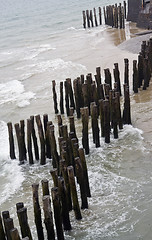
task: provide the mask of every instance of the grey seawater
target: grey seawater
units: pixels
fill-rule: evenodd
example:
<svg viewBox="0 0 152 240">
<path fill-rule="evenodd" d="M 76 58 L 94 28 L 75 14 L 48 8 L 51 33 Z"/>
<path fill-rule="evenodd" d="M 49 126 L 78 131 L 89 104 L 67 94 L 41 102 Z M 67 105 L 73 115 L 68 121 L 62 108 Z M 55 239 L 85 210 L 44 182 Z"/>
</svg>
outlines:
<svg viewBox="0 0 152 240">
<path fill-rule="evenodd" d="M 57 91 L 59 94 L 59 81 L 64 80 L 68 77 L 74 78 L 82 74 L 95 71 L 95 67 L 104 63 L 104 54 L 102 50 L 106 48 L 105 37 L 105 26 L 85 31 L 82 27 L 82 10 L 114 3 L 113 0 L 94 1 L 74 0 L 55 1 L 49 0 L 34 0 L 30 1 L 16 0 L 0 0 L 0 7 L 1 11 L 0 20 L 0 30 L 1 34 L 0 43 L 0 170 L 0 211 L 9 210 L 14 220 L 16 226 L 18 227 L 15 205 L 18 202 L 23 201 L 28 209 L 29 222 L 32 227 L 33 238 L 37 240 L 33 219 L 32 196 L 31 184 L 35 182 L 40 183 L 43 178 L 50 179 L 50 188 L 53 184 L 49 172 L 52 167 L 51 161 L 47 160 L 46 166 L 41 166 L 36 162 L 33 167 L 26 164 L 23 166 L 18 166 L 18 159 L 13 161 L 9 160 L 9 152 L 7 128 L 6 124 L 9 120 L 15 123 L 22 119 L 27 119 L 31 115 L 48 113 L 55 126 L 57 125 L 57 120 L 54 114 L 51 90 L 51 82 L 54 78 L 57 83 Z M 117 240 L 151 239 L 151 233 L 152 212 L 151 203 L 152 168 L 151 161 L 151 138 L 147 140 L 143 132 L 134 127 L 143 114 L 142 121 L 146 121 L 147 112 L 150 112 L 151 107 L 150 103 L 145 109 L 144 103 L 138 103 L 138 108 L 133 100 L 133 105 L 132 115 L 133 126 L 125 126 L 119 135 L 119 139 L 115 141 L 111 135 L 111 143 L 107 146 L 101 138 L 101 147 L 96 149 L 92 143 L 91 130 L 90 131 L 90 154 L 87 158 L 87 160 L 92 198 L 89 199 L 89 209 L 82 211 L 83 218 L 82 221 L 76 221 L 72 211 L 70 214 L 73 231 L 65 233 L 66 239 L 98 239 Z M 77 132 L 81 145 L 81 120 L 76 120 Z M 65 123 L 68 122 L 65 115 L 63 118 Z M 40 203 L 42 196 L 40 191 Z"/>
</svg>

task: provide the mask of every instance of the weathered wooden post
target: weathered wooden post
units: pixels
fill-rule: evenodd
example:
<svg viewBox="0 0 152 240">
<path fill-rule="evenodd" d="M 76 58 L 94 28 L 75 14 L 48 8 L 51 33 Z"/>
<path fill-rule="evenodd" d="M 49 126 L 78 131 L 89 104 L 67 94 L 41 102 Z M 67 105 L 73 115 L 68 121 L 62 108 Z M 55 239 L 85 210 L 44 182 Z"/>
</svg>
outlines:
<svg viewBox="0 0 152 240">
<path fill-rule="evenodd" d="M 122 2 L 124 3 L 124 14 L 125 20 L 127 15 L 126 12 L 127 12 L 126 9 L 126 1 Z"/>
<path fill-rule="evenodd" d="M 50 169 L 50 173 L 52 177 L 54 185 L 54 187 L 58 187 L 58 173 L 56 168 L 55 168 L 51 170 Z"/>
<path fill-rule="evenodd" d="M 31 137 L 32 133 L 32 128 L 31 119 L 27 119 L 27 148 L 29 160 L 29 164 L 34 164 L 33 158 L 32 145 L 32 141 Z"/>
<path fill-rule="evenodd" d="M 126 83 L 125 85 L 124 83 L 124 107 L 123 116 L 123 120 L 124 124 L 131 124 L 131 116 L 130 105 L 130 101 L 129 88 Z"/>
<path fill-rule="evenodd" d="M 124 13 L 125 15 L 124 11 L 124 7 L 122 5 L 122 27 L 124 30 L 125 26 L 125 16 Z"/>
<path fill-rule="evenodd" d="M 96 13 L 96 9 L 95 8 L 93 9 L 94 13 L 95 24 L 96 28 L 98 25 Z"/>
<path fill-rule="evenodd" d="M 75 127 L 74 116 L 70 116 L 69 119 L 70 128 L 70 132 L 73 132 L 74 133 L 74 137 L 77 138 Z"/>
<path fill-rule="evenodd" d="M 89 183 L 88 171 L 87 167 L 86 160 L 84 152 L 84 149 L 83 148 L 79 148 L 78 152 L 79 150 L 79 155 L 83 171 L 84 181 L 85 181 L 86 189 L 87 197 L 91 197 L 91 193 Z"/>
<path fill-rule="evenodd" d="M 57 99 L 56 88 L 55 90 L 56 83 L 54 79 L 52 82 L 52 86 L 53 96 L 54 106 L 55 114 L 59 113 L 58 112 L 58 106 Z"/>
<path fill-rule="evenodd" d="M 24 208 L 24 203 L 23 202 L 20 202 L 16 203 L 16 209 L 17 211 L 22 208 Z"/>
<path fill-rule="evenodd" d="M 51 157 L 51 148 L 49 136 L 49 126 L 52 125 L 52 121 L 48 121 L 48 114 L 44 114 L 43 116 L 44 130 L 45 139 L 46 151 L 46 157 L 50 159 L 51 159 L 52 155 Z"/>
<path fill-rule="evenodd" d="M 51 189 L 52 199 L 53 203 L 54 215 L 55 222 L 57 235 L 57 239 L 60 240 L 64 240 L 63 228 L 62 227 L 62 222 L 61 207 L 59 196 L 58 188 L 56 187 L 55 187 Z"/>
<path fill-rule="evenodd" d="M 82 87 L 80 78 L 78 78 L 73 81 L 74 89 L 75 100 L 76 106 L 77 118 L 80 118 L 81 114 L 80 116 L 80 108 L 83 106 L 84 102 L 82 95 Z"/>
<path fill-rule="evenodd" d="M 13 134 L 13 130 L 12 123 L 10 122 L 7 123 L 8 129 L 9 139 L 9 143 L 10 157 L 12 159 L 16 159 L 15 152 L 14 139 Z"/>
<path fill-rule="evenodd" d="M 60 82 L 60 113 L 63 114 L 64 114 L 64 106 L 63 93 L 63 82 Z"/>
<path fill-rule="evenodd" d="M 25 159 L 27 159 L 26 155 L 27 149 L 26 151 L 25 138 L 25 132 L 24 128 L 25 130 L 25 125 L 24 120 L 20 120 L 20 132 L 21 136 L 20 134 L 21 138 L 22 146 L 23 151 L 22 149 L 23 153 L 23 159 L 27 160 Z"/>
<path fill-rule="evenodd" d="M 102 24 L 102 16 L 101 7 L 99 7 L 99 22 L 101 26 Z"/>
<path fill-rule="evenodd" d="M 21 230 L 22 238 L 26 237 L 28 236 L 30 240 L 32 240 L 32 237 L 30 229 L 28 222 L 27 212 L 27 208 L 23 207 L 24 208 L 21 208 L 17 210 L 17 214 L 19 222 L 19 223 Z"/>
<path fill-rule="evenodd" d="M 129 86 L 129 60 L 125 58 L 124 61 L 125 65 L 124 78 L 124 84 L 128 84 L 126 85 Z"/>
<path fill-rule="evenodd" d="M 122 7 L 120 2 L 119 4 L 118 10 L 119 14 L 119 26 L 121 30 L 123 26 L 122 25 Z"/>
<path fill-rule="evenodd" d="M 112 89 L 112 80 L 110 70 L 109 68 L 105 69 L 104 68 L 105 78 L 105 83 L 109 85 L 110 85 L 110 89 Z"/>
<path fill-rule="evenodd" d="M 107 19 L 106 10 L 104 6 L 103 8 L 104 14 L 105 24 L 107 24 Z"/>
<path fill-rule="evenodd" d="M 43 129 L 41 120 L 40 115 L 38 115 L 34 118 L 36 118 L 36 122 L 37 124 L 39 137 L 40 141 L 41 149 L 41 157 L 40 164 L 42 165 L 46 164 L 45 148 L 45 141 Z"/>
<path fill-rule="evenodd" d="M 70 167 L 67 167 L 68 176 L 69 180 L 71 193 L 73 205 L 73 209 L 75 214 L 76 219 L 78 220 L 82 219 L 82 217 L 79 205 L 77 194 L 75 182 L 74 175 L 74 171 L 72 166 L 68 166 Z"/>
<path fill-rule="evenodd" d="M 88 154 L 89 154 L 89 145 L 88 130 L 89 116 L 89 112 L 88 107 L 83 107 L 85 108 L 81 108 L 82 124 L 82 143 L 84 150 L 85 148 L 85 153 Z"/>
<path fill-rule="evenodd" d="M 11 218 L 6 218 L 5 220 L 4 218 L 5 231 L 7 239 L 7 240 L 11 240 L 11 233 L 10 232 L 14 227 L 13 219 Z"/>
<path fill-rule="evenodd" d="M 134 60 L 133 63 L 133 89 L 134 93 L 138 93 L 138 85 L 139 87 L 138 78 L 138 73 L 137 64 L 137 60 Z"/>
<path fill-rule="evenodd" d="M 42 186 L 43 196 L 48 195 L 50 195 L 49 190 L 49 181 L 47 179 L 43 179 L 41 182 Z"/>
<path fill-rule="evenodd" d="M 143 90 L 146 90 L 149 85 L 150 75 L 150 73 L 148 63 L 148 58 L 146 58 L 148 57 L 144 58 L 144 81 Z"/>
<path fill-rule="evenodd" d="M 83 26 L 86 30 L 86 16 L 85 11 L 82 12 L 83 16 Z"/>
<path fill-rule="evenodd" d="M 93 141 L 96 145 L 96 148 L 100 147 L 100 141 L 99 134 L 98 119 L 98 110 L 96 105 L 95 102 L 92 102 L 91 105 L 91 115 L 92 129 L 93 137 Z"/>
<path fill-rule="evenodd" d="M 50 240 L 55 240 L 55 235 L 54 228 L 53 219 L 51 207 L 51 202 L 50 197 L 49 195 L 45 195 L 44 197 L 43 195 L 43 205 L 44 217 L 44 221 L 47 232 L 47 239 Z"/>
<path fill-rule="evenodd" d="M 70 221 L 69 210 L 68 206 L 67 195 L 64 179 L 63 177 L 58 177 L 58 185 L 61 202 L 62 208 L 62 218 L 64 229 L 65 230 L 70 230 L 72 229 Z"/>
<path fill-rule="evenodd" d="M 90 27 L 90 21 L 89 10 L 86 10 L 87 23 L 88 27 L 89 29 Z"/>
<path fill-rule="evenodd" d="M 10 234 L 11 236 L 11 240 L 21 240 L 20 235 L 19 237 L 19 233 L 17 229 L 18 228 L 14 228 L 12 230 L 11 228 Z M 0 239 L 1 239 L 1 238 L 0 237 Z"/>
<path fill-rule="evenodd" d="M 23 144 L 21 135 L 21 131 L 20 127 L 18 123 L 17 123 L 13 126 L 15 126 L 15 128 L 17 139 L 19 154 L 19 158 L 20 164 L 23 164 L 25 159 L 24 156 Z"/>
<path fill-rule="evenodd" d="M 138 87 L 140 88 L 142 85 L 142 84 L 144 77 L 144 61 L 141 51 L 138 56 L 138 75 L 139 83 Z"/>
<path fill-rule="evenodd" d="M 65 161 L 66 160 L 60 160 L 60 166 L 61 172 L 65 182 L 67 196 L 68 210 L 71 211 L 72 209 L 72 201 L 71 196 L 70 185 L 67 171 L 67 167 Z"/>
<path fill-rule="evenodd" d="M 70 107 L 74 109 L 75 109 L 75 105 L 73 91 L 72 87 L 71 80 L 72 79 L 68 78 L 66 80 L 68 88 L 68 90 L 70 101 Z"/>
<path fill-rule="evenodd" d="M 35 155 L 35 159 L 38 160 L 39 160 L 39 150 L 37 142 L 37 139 L 34 126 L 34 116 L 30 116 L 31 122 L 31 126 L 32 136 L 34 148 Z"/>
<path fill-rule="evenodd" d="M 118 63 L 114 63 L 114 68 L 113 73 L 114 71 L 114 77 L 115 81 L 117 84 L 117 92 L 121 93 L 120 94 L 120 96 L 122 96 L 121 89 L 120 77 L 120 73 L 118 65 Z"/>
<path fill-rule="evenodd" d="M 91 9 L 90 12 L 90 16 L 91 26 L 94 27 L 93 18 L 93 14 Z"/>
<path fill-rule="evenodd" d="M 44 240 L 44 236 L 42 224 L 41 214 L 41 210 L 39 202 L 38 192 L 39 184 L 32 184 L 33 200 L 34 214 L 34 218 L 37 232 L 38 238 L 38 240 Z"/>
<path fill-rule="evenodd" d="M 86 190 L 86 186 L 83 173 L 83 170 L 80 159 L 78 156 L 76 159 L 75 157 L 75 165 L 76 173 L 77 181 L 80 186 L 81 202 L 81 209 L 87 209 L 88 207 L 87 194 Z"/>
<path fill-rule="evenodd" d="M 69 116 L 69 106 L 70 108 L 69 100 L 69 96 L 68 85 L 67 81 L 64 81 L 65 93 L 65 104 L 67 116 Z"/>
</svg>

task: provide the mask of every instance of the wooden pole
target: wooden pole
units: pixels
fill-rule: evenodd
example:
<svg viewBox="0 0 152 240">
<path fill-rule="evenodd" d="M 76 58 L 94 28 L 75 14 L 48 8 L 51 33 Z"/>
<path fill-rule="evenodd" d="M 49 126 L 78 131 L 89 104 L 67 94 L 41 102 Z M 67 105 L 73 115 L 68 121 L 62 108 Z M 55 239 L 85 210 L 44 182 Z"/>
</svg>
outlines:
<svg viewBox="0 0 152 240">
<path fill-rule="evenodd" d="M 48 114 L 44 114 L 43 117 L 44 132 L 45 139 L 46 151 L 46 157 L 50 159 L 51 159 L 51 150 L 49 138 L 48 129 L 48 125 L 50 125 L 53 123 L 50 121 L 48 121 Z"/>
<path fill-rule="evenodd" d="M 67 171 L 67 167 L 65 161 L 66 160 L 60 160 L 60 164 L 61 172 L 65 182 L 67 197 L 68 206 L 68 210 L 71 211 L 72 209 L 72 202 L 70 189 L 70 185 Z"/>
<path fill-rule="evenodd" d="M 83 16 L 83 26 L 86 30 L 86 16 L 85 11 L 82 12 Z"/>
<path fill-rule="evenodd" d="M 129 60 L 125 58 L 124 60 L 125 66 L 124 79 L 124 84 L 128 84 L 126 85 L 129 86 Z"/>
<path fill-rule="evenodd" d="M 34 214 L 34 218 L 37 232 L 38 238 L 38 240 L 44 240 L 44 236 L 42 224 L 41 214 L 41 210 L 39 202 L 38 192 L 39 184 L 32 184 L 33 200 Z"/>
<path fill-rule="evenodd" d="M 23 159 L 27 160 L 25 159 L 27 159 L 26 155 L 27 149 L 26 151 L 25 138 L 25 125 L 24 120 L 21 120 L 20 123 L 20 131 L 21 137 L 22 147 L 23 151 L 22 149 L 23 153 Z"/>
<path fill-rule="evenodd" d="M 56 224 L 57 239 L 60 240 L 64 240 L 63 228 L 62 227 L 62 222 L 61 207 L 59 196 L 58 188 L 56 187 L 55 187 L 51 189 L 52 197 L 54 212 L 55 226 Z"/>
<path fill-rule="evenodd" d="M 10 234 L 11 236 L 11 240 L 21 240 L 20 235 L 19 237 L 19 233 L 17 229 L 18 228 L 14 228 L 12 230 L 11 228 Z M 0 239 L 1 239 L 1 238 L 0 237 Z"/>
<path fill-rule="evenodd" d="M 34 116 L 30 116 L 31 122 L 31 129 L 33 142 L 34 146 L 35 158 L 37 160 L 39 160 L 39 150 L 37 142 L 37 139 L 34 126 Z"/>
<path fill-rule="evenodd" d="M 49 190 L 49 181 L 47 179 L 43 179 L 41 182 L 42 186 L 43 196 L 48 195 L 50 195 Z"/>
<path fill-rule="evenodd" d="M 58 106 L 57 99 L 56 88 L 55 90 L 56 83 L 54 79 L 52 82 L 52 86 L 53 96 L 54 106 L 55 114 L 58 114 Z"/>
<path fill-rule="evenodd" d="M 7 123 L 8 129 L 9 139 L 9 143 L 10 157 L 12 159 L 16 159 L 15 152 L 14 139 L 13 134 L 13 130 L 12 123 L 10 122 Z"/>
<path fill-rule="evenodd" d="M 31 137 L 32 133 L 32 128 L 31 119 L 27 119 L 27 147 L 29 160 L 29 164 L 34 164 L 33 158 L 32 147 L 32 141 Z"/>
<path fill-rule="evenodd" d="M 70 221 L 69 211 L 67 197 L 66 186 L 65 188 L 64 178 L 62 177 L 58 177 L 58 183 L 59 191 L 62 207 L 62 218 L 64 229 L 65 230 L 70 230 L 72 229 Z"/>
<path fill-rule="evenodd" d="M 44 197 L 43 195 L 43 205 L 44 217 L 44 221 L 47 232 L 47 239 L 50 240 L 55 240 L 55 235 L 54 228 L 53 219 L 51 207 L 51 202 L 50 197 L 49 195 L 45 195 Z"/>
<path fill-rule="evenodd" d="M 70 106 L 69 102 L 69 98 L 68 85 L 67 81 L 64 82 L 65 92 L 65 104 L 67 116 L 69 116 L 69 104 Z"/>
<path fill-rule="evenodd" d="M 90 21 L 89 10 L 86 10 L 87 23 L 88 27 L 89 29 L 90 27 Z"/>
<path fill-rule="evenodd" d="M 54 186 L 54 187 L 58 187 L 58 173 L 56 167 L 54 170 L 53 168 L 50 172 L 51 175 L 53 180 Z"/>
<path fill-rule="evenodd" d="M 102 24 L 102 18 L 101 7 L 99 7 L 99 22 L 101 26 Z"/>
<path fill-rule="evenodd" d="M 27 208 L 23 207 L 24 208 L 19 208 L 21 209 L 17 210 L 17 214 L 19 222 L 19 223 L 21 230 L 22 238 L 27 237 L 28 235 L 29 239 L 30 240 L 32 240 L 32 237 L 30 228 L 28 222 L 27 212 Z"/>
<path fill-rule="evenodd" d="M 68 166 L 70 167 L 67 167 L 68 176 L 69 180 L 71 193 L 73 205 L 73 209 L 75 214 L 76 219 L 78 220 L 82 219 L 82 217 L 79 205 L 77 194 L 75 182 L 74 175 L 74 171 L 72 166 Z"/>
<path fill-rule="evenodd" d="M 60 113 L 63 114 L 64 114 L 64 104 L 63 91 L 63 82 L 60 82 Z"/>
<path fill-rule="evenodd" d="M 93 18 L 93 14 L 91 9 L 90 12 L 90 19 L 92 27 L 94 27 Z"/>
<path fill-rule="evenodd" d="M 36 122 L 37 124 L 39 137 L 40 141 L 41 149 L 41 157 L 40 164 L 42 165 L 46 164 L 45 148 L 45 141 L 43 129 L 41 120 L 40 115 L 38 115 L 34 118 L 36 118 Z"/>
<path fill-rule="evenodd" d="M 13 126 L 15 126 L 15 128 L 17 139 L 19 154 L 19 158 L 20 164 L 23 164 L 25 159 L 24 158 L 23 147 L 21 135 L 21 131 L 20 127 L 18 123 L 17 123 Z"/>
<path fill-rule="evenodd" d="M 134 93 L 138 93 L 138 85 L 139 87 L 138 79 L 138 75 L 137 64 L 137 60 L 134 60 L 133 63 L 133 89 Z"/>
<path fill-rule="evenodd" d="M 24 208 L 24 203 L 23 202 L 20 202 L 16 203 L 16 209 L 17 211 L 22 208 Z"/>
<path fill-rule="evenodd" d="M 88 171 L 87 166 L 86 159 L 85 157 L 84 150 L 83 148 L 79 148 L 78 152 L 79 150 L 79 155 L 83 171 L 84 181 L 85 181 L 86 189 L 87 197 L 91 197 L 91 193 L 89 183 Z"/>
<path fill-rule="evenodd" d="M 87 209 L 88 207 L 87 194 L 86 190 L 86 186 L 83 173 L 83 170 L 80 159 L 78 156 L 76 159 L 75 157 L 75 165 L 76 173 L 77 181 L 80 186 L 81 202 L 81 209 Z"/>
<path fill-rule="evenodd" d="M 11 240 L 11 236 L 10 232 L 14 227 L 13 219 L 11 218 L 6 218 L 5 220 L 4 218 L 5 231 L 7 240 Z"/>
<path fill-rule="evenodd" d="M 88 107 L 84 107 L 86 108 L 81 108 L 82 122 L 82 126 L 83 124 L 82 129 L 82 143 L 84 150 L 85 148 L 85 153 L 88 154 L 89 154 L 89 145 L 88 130 L 89 116 L 89 112 Z"/>
<path fill-rule="evenodd" d="M 122 96 L 121 89 L 120 77 L 120 73 L 118 65 L 118 63 L 114 63 L 114 77 L 115 81 L 117 84 L 117 92 L 121 93 L 120 94 L 120 96 Z"/>
</svg>

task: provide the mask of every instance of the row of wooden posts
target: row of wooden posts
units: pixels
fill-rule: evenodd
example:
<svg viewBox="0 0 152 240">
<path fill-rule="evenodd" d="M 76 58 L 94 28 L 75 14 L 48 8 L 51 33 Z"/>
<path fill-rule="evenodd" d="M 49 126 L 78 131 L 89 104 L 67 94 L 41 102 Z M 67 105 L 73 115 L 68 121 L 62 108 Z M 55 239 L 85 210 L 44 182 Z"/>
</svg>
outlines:
<svg viewBox="0 0 152 240">
<path fill-rule="evenodd" d="M 138 93 L 138 90 L 142 88 L 144 90 L 146 90 L 149 85 L 151 77 L 152 71 L 152 38 L 150 38 L 149 41 L 143 41 L 141 46 L 141 50 L 138 56 L 138 61 L 134 60 L 133 63 L 133 89 L 134 93 Z"/>
<path fill-rule="evenodd" d="M 122 6 L 121 2 L 119 5 L 115 4 L 116 5 L 111 5 L 104 7 L 103 8 L 103 12 L 104 16 L 105 24 L 111 26 L 111 27 L 120 28 L 120 29 L 125 28 L 126 10 L 126 1 L 124 1 L 124 5 Z M 92 9 L 94 10 L 87 10 L 82 12 L 83 16 L 83 26 L 84 28 L 97 27 L 98 25 L 102 25 L 102 8 L 100 7 L 99 6 L 98 11 L 99 17 L 97 17 L 97 12 L 95 8 Z"/>
<path fill-rule="evenodd" d="M 124 83 L 124 104 L 123 117 L 121 113 L 120 92 L 121 92 L 116 81 L 115 87 L 112 91 L 111 87 L 110 77 L 106 83 L 103 90 L 103 85 L 99 83 L 103 98 L 98 98 L 97 90 L 94 83 L 90 84 L 84 84 L 85 88 L 84 102 L 88 105 L 81 108 L 80 104 L 82 104 L 81 98 L 82 98 L 78 87 L 76 89 L 77 90 L 76 105 L 77 115 L 82 116 L 82 144 L 86 154 L 89 154 L 90 149 L 89 146 L 89 118 L 91 121 L 93 141 L 97 148 L 100 146 L 100 138 L 104 137 L 106 143 L 110 143 L 110 134 L 113 128 L 114 138 L 118 138 L 118 127 L 122 130 L 123 124 L 131 124 L 130 104 L 129 87 Z M 73 117 L 74 107 L 68 107 L 67 111 L 69 118 L 69 124 L 70 132 L 66 124 L 65 126 L 62 121 L 61 115 L 58 115 L 58 121 L 59 135 L 58 140 L 60 153 L 58 153 L 54 126 L 52 122 L 48 120 L 48 114 L 43 114 L 43 121 L 41 121 L 40 115 L 30 117 L 27 121 L 27 132 L 25 135 L 25 121 L 23 120 L 15 124 L 16 137 L 18 145 L 19 158 L 20 164 L 24 163 L 27 159 L 28 154 L 29 164 L 34 164 L 34 153 L 36 161 L 40 159 L 40 164 L 44 165 L 46 162 L 46 158 L 52 159 L 53 167 L 58 167 L 59 161 L 62 157 L 63 147 L 68 149 L 67 162 L 69 166 L 73 161 L 75 149 L 75 145 L 79 145 L 76 132 L 74 116 Z M 13 130 L 13 126 L 11 122 L 8 122 L 8 127 L 10 150 L 10 159 L 16 159 Z M 37 128 L 39 136 L 40 148 L 38 142 L 35 128 L 34 119 L 36 120 Z M 91 96 L 91 90 L 93 94 L 88 104 L 88 95 Z M 78 86 L 80 84 L 79 79 L 74 83 Z M 89 95 L 87 90 L 90 87 Z M 54 87 L 53 87 L 55 95 L 56 93 Z M 91 79 L 89 74 L 89 80 Z"/>
<path fill-rule="evenodd" d="M 42 183 L 42 187 L 43 197 L 42 197 L 44 217 L 44 222 L 48 240 L 56 240 L 56 236 L 58 240 L 64 240 L 64 230 L 70 230 L 72 229 L 69 212 L 73 210 L 77 220 L 81 220 L 82 216 L 79 203 L 75 178 L 76 174 L 77 182 L 80 187 L 81 209 L 88 209 L 88 202 L 87 198 L 91 196 L 89 184 L 88 175 L 84 151 L 80 148 L 74 160 L 75 162 L 75 168 L 72 166 L 68 166 L 64 159 L 60 160 L 60 174 L 57 168 L 50 171 L 53 179 L 54 184 L 54 188 L 51 188 L 52 204 L 51 204 L 50 192 L 49 187 L 49 181 L 45 179 L 41 181 Z M 0 240 L 36 240 L 32 236 L 31 230 L 28 221 L 27 209 L 22 201 L 16 204 L 17 215 L 19 222 L 20 230 L 22 238 L 20 236 L 18 229 L 14 227 L 13 219 L 10 216 L 9 211 L 3 211 L 0 215 Z M 36 228 L 37 236 L 37 240 L 44 240 L 44 234 L 41 210 L 41 206 L 39 200 L 39 184 L 32 184 L 33 200 L 34 220 Z M 54 220 L 55 223 L 56 233 L 54 227 Z M 52 205 L 53 203 L 53 212 L 52 209 Z"/>
</svg>

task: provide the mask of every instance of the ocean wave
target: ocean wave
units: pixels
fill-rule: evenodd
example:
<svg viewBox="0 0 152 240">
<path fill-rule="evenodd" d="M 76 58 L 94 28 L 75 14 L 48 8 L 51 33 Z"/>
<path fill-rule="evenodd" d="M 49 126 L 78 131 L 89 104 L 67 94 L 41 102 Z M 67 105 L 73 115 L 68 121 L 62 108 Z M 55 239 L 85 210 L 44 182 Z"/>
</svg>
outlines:
<svg viewBox="0 0 152 240">
<path fill-rule="evenodd" d="M 30 104 L 30 100 L 34 98 L 35 98 L 35 93 L 31 92 L 32 91 L 26 92 L 25 91 L 24 86 L 21 82 L 17 80 L 12 80 L 14 81 L 8 81 L 10 82 L 0 84 L 0 105 L 2 105 L 8 103 L 14 103 L 19 107 L 24 107 Z"/>
</svg>

